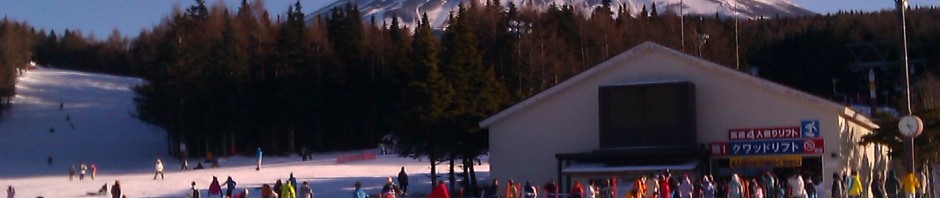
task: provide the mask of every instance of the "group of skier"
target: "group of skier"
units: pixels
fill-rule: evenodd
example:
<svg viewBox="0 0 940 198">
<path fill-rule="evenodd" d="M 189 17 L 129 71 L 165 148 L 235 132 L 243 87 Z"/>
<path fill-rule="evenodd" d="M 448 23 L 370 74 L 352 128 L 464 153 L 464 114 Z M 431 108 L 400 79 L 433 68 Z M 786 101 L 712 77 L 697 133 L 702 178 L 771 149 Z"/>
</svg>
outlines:
<svg viewBox="0 0 940 198">
<path fill-rule="evenodd" d="M 84 180 L 85 176 L 89 170 L 89 166 L 86 165 L 86 163 L 81 163 L 79 167 L 78 173 L 79 177 L 80 180 Z M 96 177 L 97 173 L 97 168 L 96 164 L 92 163 L 90 167 L 91 174 L 91 178 L 93 181 Z M 70 181 L 74 180 L 74 176 L 76 175 L 76 170 L 75 165 L 71 165 L 69 171 L 69 179 Z"/>
<path fill-rule="evenodd" d="M 395 180 L 391 177 L 387 177 L 386 183 L 383 186 L 378 198 L 393 198 L 404 197 L 408 196 L 409 177 L 406 171 L 405 173 L 405 167 L 402 166 L 397 178 L 398 184 L 394 182 Z M 356 198 L 369 198 L 369 195 L 361 188 L 362 186 L 361 182 L 355 182 L 354 186 L 353 197 Z M 444 194 L 447 194 L 445 190 Z"/>
<path fill-rule="evenodd" d="M 260 197 L 265 198 L 314 198 L 314 193 L 308 182 L 305 181 L 298 187 L 296 178 L 291 174 L 286 183 L 279 179 L 275 182 L 273 186 L 268 184 L 262 184 L 260 188 L 261 192 Z M 244 188 L 240 193 L 234 194 L 237 187 L 237 183 L 230 175 L 224 183 L 220 183 L 217 177 L 213 176 L 213 179 L 206 190 L 206 198 L 212 198 L 216 197 L 225 198 L 245 198 L 249 197 L 250 191 L 248 187 Z M 196 186 L 196 182 L 194 180 L 191 184 L 191 192 L 189 195 L 190 198 L 201 198 L 202 194 Z M 225 185 L 225 190 L 224 195 L 222 189 Z"/>
</svg>

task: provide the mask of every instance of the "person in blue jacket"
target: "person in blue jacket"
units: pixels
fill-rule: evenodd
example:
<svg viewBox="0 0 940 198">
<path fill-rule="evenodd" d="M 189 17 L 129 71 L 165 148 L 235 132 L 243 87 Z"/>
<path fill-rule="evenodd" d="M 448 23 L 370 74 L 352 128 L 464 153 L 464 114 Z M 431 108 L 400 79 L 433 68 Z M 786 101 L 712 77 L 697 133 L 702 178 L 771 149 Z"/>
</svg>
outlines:
<svg viewBox="0 0 940 198">
<path fill-rule="evenodd" d="M 367 198 L 369 197 L 366 193 L 361 187 L 361 183 L 360 182 L 356 182 L 354 185 L 355 188 L 354 193 L 354 198 Z"/>
<path fill-rule="evenodd" d="M 260 147 L 258 147 L 257 150 L 257 163 L 256 170 L 260 170 L 260 166 L 262 162 L 262 159 L 263 153 Z"/>
</svg>

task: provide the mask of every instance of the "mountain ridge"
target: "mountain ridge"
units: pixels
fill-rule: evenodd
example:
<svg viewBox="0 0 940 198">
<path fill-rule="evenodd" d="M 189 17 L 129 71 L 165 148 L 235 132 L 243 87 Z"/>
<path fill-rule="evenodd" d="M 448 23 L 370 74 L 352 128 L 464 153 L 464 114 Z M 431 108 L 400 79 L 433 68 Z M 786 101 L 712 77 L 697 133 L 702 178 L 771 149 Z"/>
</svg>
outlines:
<svg viewBox="0 0 940 198">
<path fill-rule="evenodd" d="M 631 16 L 638 16 L 645 6 L 649 11 L 654 3 L 660 14 L 682 12 L 683 15 L 694 15 L 711 16 L 717 14 L 722 17 L 751 18 L 749 19 L 768 17 L 794 17 L 818 14 L 797 5 L 791 0 L 611 0 L 611 11 L 615 13 L 621 5 L 625 5 Z M 402 24 L 412 28 L 419 21 L 422 14 L 427 13 L 433 28 L 444 28 L 450 12 L 456 10 L 461 3 L 467 5 L 474 3 L 485 6 L 490 0 L 351 0 L 336 0 L 336 1 L 308 15 L 306 20 L 311 23 L 318 14 L 328 18 L 332 8 L 351 3 L 358 5 L 364 19 L 369 19 L 373 16 L 382 21 L 390 21 L 391 17 L 396 16 Z M 531 8 L 543 11 L 548 9 L 550 5 L 571 5 L 576 10 L 588 16 L 596 8 L 602 6 L 602 0 L 503 0 L 499 3 L 506 8 L 510 2 L 521 8 Z"/>
</svg>

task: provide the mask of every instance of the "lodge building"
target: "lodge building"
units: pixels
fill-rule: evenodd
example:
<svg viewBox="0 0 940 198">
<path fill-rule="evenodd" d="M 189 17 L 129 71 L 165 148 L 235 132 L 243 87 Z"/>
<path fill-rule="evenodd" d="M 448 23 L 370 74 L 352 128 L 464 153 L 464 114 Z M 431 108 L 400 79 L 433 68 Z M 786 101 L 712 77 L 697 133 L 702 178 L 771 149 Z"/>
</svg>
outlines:
<svg viewBox="0 0 940 198">
<path fill-rule="evenodd" d="M 871 180 L 871 171 L 887 169 L 886 149 L 880 146 L 856 144 L 861 138 L 879 127 L 867 117 L 851 108 L 653 43 L 647 41 L 482 121 L 478 125 L 489 130 L 491 177 L 502 180 L 531 181 L 535 186 L 556 180 L 566 192 L 574 181 L 617 178 L 623 190 L 639 176 L 670 169 L 674 176 L 712 174 L 719 180 L 735 173 L 749 178 L 770 170 L 782 178 L 797 173 L 808 175 L 819 184 L 819 197 L 828 197 L 833 174 L 857 170 L 866 186 Z"/>
</svg>

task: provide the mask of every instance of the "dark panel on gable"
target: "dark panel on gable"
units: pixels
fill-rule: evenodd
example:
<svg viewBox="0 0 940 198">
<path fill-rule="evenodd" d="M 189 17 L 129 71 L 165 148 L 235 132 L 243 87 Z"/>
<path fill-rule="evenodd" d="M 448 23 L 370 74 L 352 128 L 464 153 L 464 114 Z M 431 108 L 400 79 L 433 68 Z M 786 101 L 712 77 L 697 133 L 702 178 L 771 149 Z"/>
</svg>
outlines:
<svg viewBox="0 0 940 198">
<path fill-rule="evenodd" d="M 695 120 L 695 97 L 694 84 L 687 82 L 670 82 L 664 83 L 606 86 L 599 88 L 600 148 L 605 149 L 639 147 L 656 147 L 695 146 L 697 142 Z"/>
</svg>

